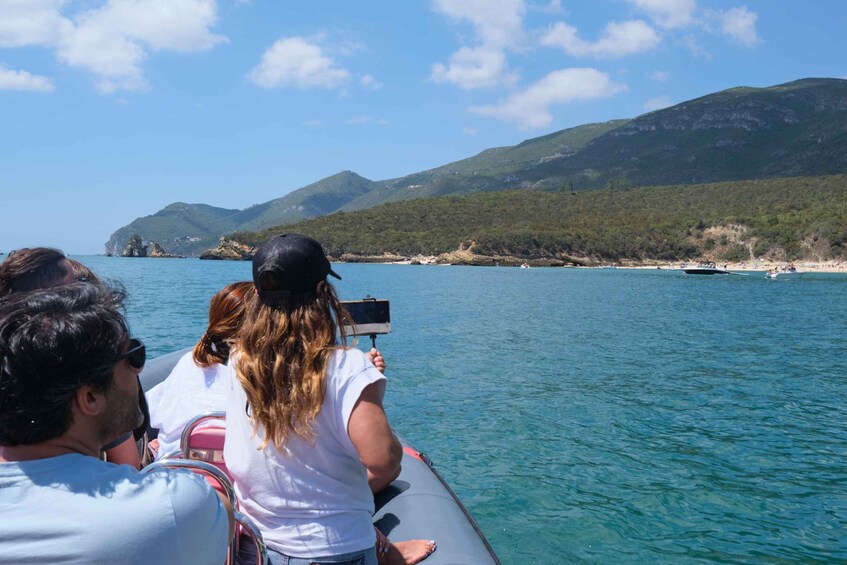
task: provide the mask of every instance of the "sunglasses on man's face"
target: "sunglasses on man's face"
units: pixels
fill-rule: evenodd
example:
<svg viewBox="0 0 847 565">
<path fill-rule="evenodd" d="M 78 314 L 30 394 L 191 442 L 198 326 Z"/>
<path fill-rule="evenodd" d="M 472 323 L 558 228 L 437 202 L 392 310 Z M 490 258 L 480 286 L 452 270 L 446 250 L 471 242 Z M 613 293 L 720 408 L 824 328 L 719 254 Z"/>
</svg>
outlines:
<svg viewBox="0 0 847 565">
<path fill-rule="evenodd" d="M 146 348 L 142 341 L 132 337 L 129 341 L 129 346 L 126 351 L 119 355 L 117 362 L 126 359 L 131 366 L 136 369 L 141 369 L 144 367 L 146 360 Z"/>
</svg>

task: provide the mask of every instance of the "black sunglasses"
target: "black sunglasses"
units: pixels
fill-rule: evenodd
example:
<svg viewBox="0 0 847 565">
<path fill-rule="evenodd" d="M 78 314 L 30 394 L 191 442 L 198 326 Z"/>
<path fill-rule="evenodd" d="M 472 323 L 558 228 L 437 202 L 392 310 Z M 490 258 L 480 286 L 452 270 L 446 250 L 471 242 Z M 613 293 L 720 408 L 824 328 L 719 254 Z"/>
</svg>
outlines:
<svg viewBox="0 0 847 565">
<path fill-rule="evenodd" d="M 144 367 L 146 360 L 146 345 L 138 339 L 132 337 L 129 341 L 129 346 L 127 350 L 118 356 L 117 360 L 118 362 L 124 359 L 126 359 L 131 366 L 136 369 L 141 369 Z"/>
</svg>

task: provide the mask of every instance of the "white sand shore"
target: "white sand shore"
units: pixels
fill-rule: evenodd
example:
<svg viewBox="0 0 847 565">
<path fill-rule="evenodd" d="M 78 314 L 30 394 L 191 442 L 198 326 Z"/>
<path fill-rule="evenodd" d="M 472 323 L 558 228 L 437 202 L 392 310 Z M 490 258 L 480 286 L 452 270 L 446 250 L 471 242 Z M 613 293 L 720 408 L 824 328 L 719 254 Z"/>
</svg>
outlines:
<svg viewBox="0 0 847 565">
<path fill-rule="evenodd" d="M 810 262 L 802 261 L 795 261 L 794 264 L 798 271 L 805 272 L 834 273 L 847 273 L 847 262 L 843 261 Z M 718 266 L 731 271 L 743 271 L 766 272 L 772 269 L 778 269 L 786 265 L 786 262 L 761 261 L 749 261 L 745 262 L 730 262 L 718 263 Z M 658 268 L 666 269 L 679 269 L 683 262 L 652 262 L 649 264 L 640 264 L 626 265 L 621 268 L 655 269 Z M 697 262 L 692 262 L 688 265 L 695 264 Z"/>
</svg>

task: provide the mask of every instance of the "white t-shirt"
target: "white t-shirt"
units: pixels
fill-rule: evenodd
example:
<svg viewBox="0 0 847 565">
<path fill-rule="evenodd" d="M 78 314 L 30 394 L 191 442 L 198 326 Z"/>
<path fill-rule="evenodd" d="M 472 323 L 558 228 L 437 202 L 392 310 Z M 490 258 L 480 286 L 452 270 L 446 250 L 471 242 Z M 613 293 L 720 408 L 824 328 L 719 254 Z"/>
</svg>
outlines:
<svg viewBox="0 0 847 565">
<path fill-rule="evenodd" d="M 228 541 L 228 517 L 220 499 L 203 478 L 187 471 L 163 470 L 143 475 L 128 465 L 115 465 L 78 453 L 22 462 L 0 463 L 0 563 L 24 563 L 149 564 L 200 564 L 219 565 L 225 561 Z"/>
<path fill-rule="evenodd" d="M 233 370 L 227 365 L 215 364 L 207 368 L 198 367 L 193 360 L 192 352 L 188 352 L 179 361 L 166 379 L 146 393 L 151 419 L 151 427 L 158 429 L 159 447 L 156 458 L 179 449 L 181 435 L 187 423 L 196 416 L 209 411 L 225 411 L 227 392 L 229 387 L 227 374 Z"/>
<path fill-rule="evenodd" d="M 261 426 L 256 434 L 248 416 L 246 394 L 233 374 L 227 408 L 227 429 L 224 453 L 242 511 L 256 522 L 268 547 L 293 557 L 312 557 L 360 551 L 373 546 L 376 540 L 371 519 L 375 503 L 367 479 L 367 473 L 346 431 L 350 415 L 364 388 L 379 381 L 384 392 L 384 377 L 360 350 L 336 350 L 329 360 L 324 401 L 313 425 L 315 444 L 292 436 L 287 443 L 288 454 L 281 453 L 271 442 L 264 450 L 259 450 L 265 432 Z"/>
</svg>

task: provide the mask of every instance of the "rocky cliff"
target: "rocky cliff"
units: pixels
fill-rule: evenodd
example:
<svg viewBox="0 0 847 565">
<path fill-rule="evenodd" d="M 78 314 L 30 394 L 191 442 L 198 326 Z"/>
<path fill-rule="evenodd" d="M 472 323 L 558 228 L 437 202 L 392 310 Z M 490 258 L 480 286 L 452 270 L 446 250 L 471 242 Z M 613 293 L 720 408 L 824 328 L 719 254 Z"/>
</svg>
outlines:
<svg viewBox="0 0 847 565">
<path fill-rule="evenodd" d="M 238 260 L 243 261 L 252 260 L 257 248 L 236 241 L 221 237 L 217 247 L 209 250 L 200 255 L 200 259 L 207 260 Z"/>
<path fill-rule="evenodd" d="M 126 257 L 147 257 L 147 246 L 143 244 L 142 236 L 136 235 L 132 235 L 121 252 L 121 256 Z"/>
<path fill-rule="evenodd" d="M 150 251 L 148 256 L 155 258 L 182 258 L 182 256 L 177 255 L 169 253 L 163 249 L 161 245 L 156 242 L 152 242 Z"/>
</svg>

